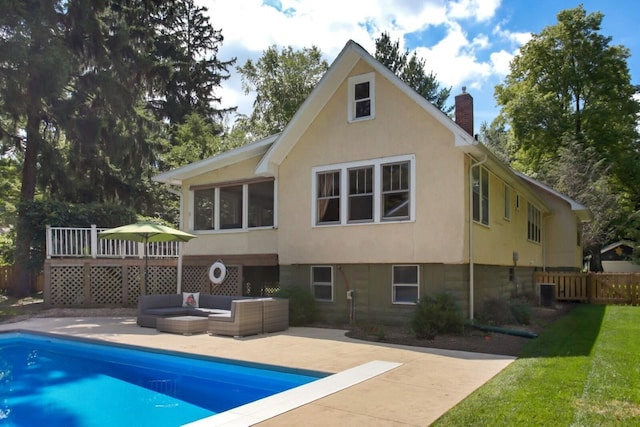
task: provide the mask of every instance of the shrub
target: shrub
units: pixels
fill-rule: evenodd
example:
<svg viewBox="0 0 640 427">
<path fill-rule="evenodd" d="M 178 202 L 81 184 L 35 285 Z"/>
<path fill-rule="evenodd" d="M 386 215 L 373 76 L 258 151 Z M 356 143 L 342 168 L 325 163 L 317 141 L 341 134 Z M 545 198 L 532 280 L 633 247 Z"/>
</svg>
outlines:
<svg viewBox="0 0 640 427">
<path fill-rule="evenodd" d="M 492 298 L 484 301 L 481 309 L 476 314 L 475 318 L 479 323 L 489 325 L 502 325 L 512 323 L 513 319 L 510 309 L 508 300 L 500 298 Z"/>
<path fill-rule="evenodd" d="M 434 297 L 426 296 L 421 298 L 418 302 L 410 322 L 412 330 L 417 338 L 422 339 L 433 339 L 437 334 L 444 333 L 462 333 L 464 328 L 464 324 L 462 316 L 454 299 L 451 295 L 444 293 Z"/>
<path fill-rule="evenodd" d="M 520 324 L 526 325 L 530 324 L 532 315 L 532 306 L 527 302 L 523 300 L 512 300 L 510 307 L 511 312 L 516 321 Z"/>
<path fill-rule="evenodd" d="M 303 288 L 297 287 L 286 287 L 280 289 L 275 295 L 276 297 L 289 299 L 289 321 L 291 326 L 300 326 L 313 323 L 316 319 L 316 312 L 315 299 L 311 292 Z"/>
<path fill-rule="evenodd" d="M 524 299 L 516 299 L 510 300 L 495 298 L 486 300 L 483 305 L 481 310 L 476 314 L 476 319 L 479 323 L 483 324 L 500 326 L 510 324 L 516 322 L 520 324 L 529 324 L 532 316 L 532 306 Z"/>
</svg>

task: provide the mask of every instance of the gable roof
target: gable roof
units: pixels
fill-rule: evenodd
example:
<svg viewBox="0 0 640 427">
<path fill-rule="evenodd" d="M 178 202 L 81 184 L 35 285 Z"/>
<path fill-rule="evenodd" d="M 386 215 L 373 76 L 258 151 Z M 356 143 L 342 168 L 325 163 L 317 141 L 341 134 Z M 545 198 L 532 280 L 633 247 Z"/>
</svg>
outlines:
<svg viewBox="0 0 640 427">
<path fill-rule="evenodd" d="M 349 40 L 316 86 L 296 112 L 281 134 L 273 135 L 258 141 L 155 176 L 154 181 L 177 185 L 181 184 L 183 180 L 251 158 L 261 157 L 253 173 L 258 176 L 276 176 L 280 165 L 322 109 L 346 79 L 355 65 L 362 60 L 417 104 L 454 135 L 454 145 L 477 161 L 482 161 L 497 176 L 506 183 L 516 188 L 530 200 L 534 201 L 544 212 L 550 212 L 549 208 L 540 197 L 525 184 L 528 183 L 566 201 L 582 222 L 590 221 L 593 217 L 588 209 L 545 185 L 513 170 L 499 159 L 485 146 L 481 144 L 448 116 L 405 83 L 385 66 L 378 61 L 356 42 Z"/>
<path fill-rule="evenodd" d="M 626 246 L 633 249 L 635 245 L 634 244 L 633 242 L 625 240 L 621 240 L 621 241 L 616 242 L 606 246 L 601 249 L 601 254 L 605 253 L 621 246 Z"/>
<path fill-rule="evenodd" d="M 295 114 L 278 139 L 272 146 L 257 166 L 256 175 L 273 175 L 277 174 L 277 168 L 286 157 L 300 137 L 309 126 L 346 78 L 355 65 L 361 60 L 365 62 L 376 72 L 388 80 L 401 91 L 429 113 L 439 122 L 455 135 L 455 146 L 473 145 L 478 143 L 475 139 L 454 122 L 444 113 L 411 88 L 385 66 L 378 61 L 356 42 L 349 40 L 320 81 Z"/>
</svg>

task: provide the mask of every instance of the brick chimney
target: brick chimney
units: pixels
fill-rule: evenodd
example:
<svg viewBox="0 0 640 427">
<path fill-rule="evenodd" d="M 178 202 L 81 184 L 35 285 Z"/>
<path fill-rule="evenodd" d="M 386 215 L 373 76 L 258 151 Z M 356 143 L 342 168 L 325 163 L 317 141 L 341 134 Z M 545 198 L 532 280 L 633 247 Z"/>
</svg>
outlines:
<svg viewBox="0 0 640 427">
<path fill-rule="evenodd" d="M 473 100 L 472 96 L 466 92 L 466 86 L 462 86 L 462 94 L 455 96 L 455 122 L 470 135 L 474 137 L 474 123 Z"/>
</svg>

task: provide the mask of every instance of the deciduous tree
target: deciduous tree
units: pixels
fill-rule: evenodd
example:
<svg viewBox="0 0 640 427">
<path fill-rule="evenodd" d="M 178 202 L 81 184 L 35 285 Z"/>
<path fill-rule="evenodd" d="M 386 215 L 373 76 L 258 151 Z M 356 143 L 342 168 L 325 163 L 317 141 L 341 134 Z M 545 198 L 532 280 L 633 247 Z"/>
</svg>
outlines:
<svg viewBox="0 0 640 427">
<path fill-rule="evenodd" d="M 290 46 L 279 50 L 274 44 L 268 48 L 256 62 L 249 60 L 237 70 L 242 74 L 242 83 L 245 94 L 255 92 L 256 97 L 253 106 L 253 111 L 249 117 L 241 118 L 239 125 L 254 139 L 271 135 L 282 131 L 298 109 L 320 80 L 328 68 L 328 64 L 322 57 L 321 51 L 315 46 L 296 51 Z"/>
<path fill-rule="evenodd" d="M 558 23 L 533 36 L 511 63 L 510 72 L 504 83 L 496 87 L 496 101 L 502 107 L 501 114 L 513 135 L 515 157 L 531 171 L 536 173 L 555 160 L 564 141 L 575 140 L 598 149 L 593 153 L 605 159 L 611 166 L 611 172 L 622 181 L 639 176 L 637 166 L 629 163 L 630 154 L 637 151 L 637 117 L 640 107 L 633 97 L 637 90 L 631 84 L 627 61 L 629 50 L 622 46 L 611 46 L 611 38 L 600 34 L 602 13 L 586 14 L 582 5 L 574 9 L 564 10 L 558 14 Z M 569 134 L 573 138 L 562 138 Z"/>
</svg>

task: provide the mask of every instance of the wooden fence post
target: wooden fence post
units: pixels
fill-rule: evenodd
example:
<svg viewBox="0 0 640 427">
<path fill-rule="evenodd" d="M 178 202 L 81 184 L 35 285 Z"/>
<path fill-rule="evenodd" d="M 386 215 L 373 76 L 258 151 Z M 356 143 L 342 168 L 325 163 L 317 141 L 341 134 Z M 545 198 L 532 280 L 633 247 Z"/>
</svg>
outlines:
<svg viewBox="0 0 640 427">
<path fill-rule="evenodd" d="M 588 300 L 588 303 L 592 304 L 594 300 L 596 297 L 596 277 L 594 273 L 589 272 L 587 275 Z"/>
</svg>

